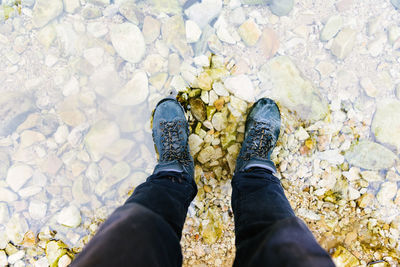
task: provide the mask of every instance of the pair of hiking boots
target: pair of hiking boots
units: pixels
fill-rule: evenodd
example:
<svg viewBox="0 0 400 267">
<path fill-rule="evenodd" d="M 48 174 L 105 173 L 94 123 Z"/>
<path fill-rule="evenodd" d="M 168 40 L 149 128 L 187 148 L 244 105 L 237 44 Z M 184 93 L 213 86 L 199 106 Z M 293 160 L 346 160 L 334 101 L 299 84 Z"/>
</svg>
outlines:
<svg viewBox="0 0 400 267">
<path fill-rule="evenodd" d="M 153 120 L 153 140 L 159 155 L 159 160 L 154 171 L 155 174 L 164 171 L 172 171 L 186 173 L 191 177 L 194 177 L 194 162 L 189 150 L 188 138 L 189 134 L 188 123 L 186 119 L 183 107 L 175 99 L 167 98 L 160 101 L 155 108 Z M 279 108 L 273 100 L 266 98 L 262 98 L 253 105 L 247 117 L 245 131 L 245 137 L 239 154 L 237 159 L 235 173 L 248 170 L 256 167 L 268 170 L 272 173 L 276 172 L 274 164 L 270 158 L 272 151 L 275 146 L 279 136 L 281 122 Z"/>
</svg>

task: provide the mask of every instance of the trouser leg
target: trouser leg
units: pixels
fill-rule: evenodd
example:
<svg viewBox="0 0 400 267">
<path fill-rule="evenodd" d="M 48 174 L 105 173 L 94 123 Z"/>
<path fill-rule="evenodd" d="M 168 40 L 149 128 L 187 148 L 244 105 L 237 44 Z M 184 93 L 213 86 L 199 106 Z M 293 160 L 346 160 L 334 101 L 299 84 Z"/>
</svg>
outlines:
<svg viewBox="0 0 400 267">
<path fill-rule="evenodd" d="M 149 177 L 146 182 L 137 187 L 126 203 L 115 211 L 100 228 L 96 234 L 75 260 L 72 266 L 182 266 L 182 254 L 179 242 L 188 207 L 198 191 L 193 180 L 185 175 L 174 172 L 163 172 Z"/>
<path fill-rule="evenodd" d="M 287 199 L 284 194 L 280 181 L 267 170 L 257 168 L 235 174 L 232 180 L 232 206 L 235 218 L 235 225 L 236 243 L 237 251 L 234 266 L 309 266 L 335 266 L 326 251 L 321 248 L 305 224 L 299 219 L 295 215 Z"/>
</svg>

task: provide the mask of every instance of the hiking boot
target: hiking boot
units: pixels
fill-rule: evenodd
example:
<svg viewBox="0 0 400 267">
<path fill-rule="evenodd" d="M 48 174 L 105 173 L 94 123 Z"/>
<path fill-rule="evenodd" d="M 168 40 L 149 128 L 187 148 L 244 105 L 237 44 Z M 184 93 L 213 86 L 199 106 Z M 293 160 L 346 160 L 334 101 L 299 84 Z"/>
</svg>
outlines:
<svg viewBox="0 0 400 267">
<path fill-rule="evenodd" d="M 159 155 L 159 159 L 154 171 L 154 174 L 164 171 L 170 171 L 188 173 L 190 177 L 194 177 L 194 163 L 189 151 L 188 138 L 189 132 L 187 119 L 186 119 L 183 107 L 175 99 L 169 98 L 165 98 L 158 103 L 155 109 L 153 119 L 153 125 L 152 134 L 156 149 Z"/>
<path fill-rule="evenodd" d="M 241 150 L 237 159 L 235 173 L 247 170 L 254 167 L 263 168 L 275 173 L 276 169 L 274 163 L 271 161 L 270 156 L 274 148 L 279 137 L 281 120 L 279 108 L 273 100 L 266 98 L 262 98 L 254 104 L 249 113 L 246 121 L 245 138 L 242 144 Z"/>
</svg>

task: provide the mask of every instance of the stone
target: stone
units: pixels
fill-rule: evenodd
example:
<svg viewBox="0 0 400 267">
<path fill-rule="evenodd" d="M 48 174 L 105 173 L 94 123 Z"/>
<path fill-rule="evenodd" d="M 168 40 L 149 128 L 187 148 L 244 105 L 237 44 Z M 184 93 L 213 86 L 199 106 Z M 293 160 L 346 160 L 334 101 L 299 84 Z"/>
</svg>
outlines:
<svg viewBox="0 0 400 267">
<path fill-rule="evenodd" d="M 0 203 L 0 224 L 4 225 L 9 220 L 10 216 L 8 208 L 8 204 L 1 202 Z"/>
<path fill-rule="evenodd" d="M 343 20 L 341 16 L 337 15 L 333 16 L 331 16 L 326 23 L 320 34 L 320 39 L 323 41 L 328 41 L 334 37 L 335 37 L 337 33 L 341 30 L 343 24 Z"/>
<path fill-rule="evenodd" d="M 44 203 L 38 200 L 31 200 L 29 204 L 29 214 L 32 219 L 37 220 L 44 218 L 47 212 L 47 205 Z"/>
<path fill-rule="evenodd" d="M 253 46 L 256 44 L 260 37 L 262 32 L 261 31 L 258 26 L 254 21 L 253 19 L 250 19 L 246 21 L 239 27 L 238 32 L 240 36 L 245 43 L 245 44 L 249 46 Z"/>
<path fill-rule="evenodd" d="M 367 95 L 371 97 L 375 97 L 377 96 L 379 92 L 378 90 L 373 83 L 369 77 L 362 77 L 360 80 L 360 84 L 361 86 L 364 90 Z"/>
<path fill-rule="evenodd" d="M 109 5 L 111 0 L 87 0 L 87 2 L 95 5 L 104 6 Z"/>
<path fill-rule="evenodd" d="M 33 171 L 31 167 L 27 165 L 18 163 L 16 164 L 11 166 L 8 171 L 6 181 L 10 188 L 16 192 L 20 189 L 21 189 L 24 184 L 32 177 L 33 173 Z"/>
<path fill-rule="evenodd" d="M 361 195 L 360 192 L 353 187 L 351 186 L 349 186 L 348 191 L 348 196 L 349 200 L 354 200 L 358 199 Z"/>
<path fill-rule="evenodd" d="M 158 73 L 163 68 L 165 61 L 163 57 L 159 54 L 149 54 L 143 62 L 144 68 L 145 71 L 151 74 Z"/>
<path fill-rule="evenodd" d="M 64 10 L 69 13 L 75 13 L 80 7 L 80 1 L 78 0 L 63 0 L 64 6 Z"/>
<path fill-rule="evenodd" d="M 8 257 L 8 262 L 9 264 L 13 264 L 15 267 L 15 263 L 19 260 L 22 259 L 25 255 L 25 251 L 21 250 L 13 254 Z"/>
<path fill-rule="evenodd" d="M 0 187 L 0 201 L 4 201 L 5 202 L 10 203 L 17 200 L 17 195 L 11 191 L 3 187 Z"/>
<path fill-rule="evenodd" d="M 222 112 L 218 112 L 216 113 L 215 113 L 212 119 L 212 124 L 214 128 L 218 131 L 220 131 L 226 128 L 228 124 L 227 120 L 226 115 L 225 116 Z"/>
<path fill-rule="evenodd" d="M 184 58 L 192 54 L 192 50 L 186 41 L 186 37 L 185 26 L 182 16 L 177 15 L 167 19 L 162 25 L 161 30 L 163 39 L 166 44 L 174 47 L 179 53 Z"/>
<path fill-rule="evenodd" d="M 114 185 L 118 183 L 124 179 L 129 175 L 131 170 L 130 165 L 123 161 L 117 163 L 111 167 L 111 169 L 106 172 L 103 179 L 98 183 L 97 184 L 95 190 L 97 195 L 102 195 Z"/>
<path fill-rule="evenodd" d="M 325 117 L 328 113 L 328 106 L 327 102 L 320 94 L 319 90 L 317 90 L 310 80 L 304 78 L 294 63 L 286 56 L 279 56 L 272 59 L 262 67 L 262 72 L 266 74 L 267 80 L 271 78 L 272 85 L 271 92 L 267 96 L 277 101 L 282 105 L 295 112 L 301 119 L 313 122 L 317 121 Z"/>
<path fill-rule="evenodd" d="M 99 95 L 107 98 L 115 94 L 120 88 L 122 83 L 113 65 L 109 64 L 103 65 L 96 69 L 89 79 L 89 86 Z"/>
<path fill-rule="evenodd" d="M 358 259 L 346 249 L 344 247 L 340 246 L 338 246 L 332 256 L 332 258 L 336 266 L 358 266 L 360 263 Z"/>
<path fill-rule="evenodd" d="M 350 28 L 343 28 L 335 38 L 332 44 L 331 49 L 332 53 L 339 59 L 343 59 L 342 60 L 348 56 L 352 50 L 355 44 L 357 32 L 354 30 Z"/>
<path fill-rule="evenodd" d="M 396 195 L 397 191 L 397 186 L 396 182 L 384 182 L 381 186 L 379 192 L 377 193 L 376 198 L 381 205 L 385 206 L 389 205 L 393 203 L 393 200 Z"/>
<path fill-rule="evenodd" d="M 72 205 L 66 207 L 61 210 L 57 216 L 57 222 L 62 225 L 67 227 L 74 228 L 78 227 L 81 223 L 81 215 L 79 210 L 76 206 Z"/>
<path fill-rule="evenodd" d="M 36 131 L 29 130 L 25 130 L 25 131 L 21 133 L 20 138 L 20 142 L 21 148 L 25 148 L 42 141 L 45 140 L 45 136 L 41 133 Z"/>
<path fill-rule="evenodd" d="M 108 32 L 108 27 L 103 22 L 95 21 L 93 22 L 91 22 L 87 23 L 87 32 L 94 36 L 94 37 L 99 38 L 107 34 Z"/>
<path fill-rule="evenodd" d="M 144 19 L 143 24 L 143 28 L 142 30 L 144 38 L 146 44 L 149 44 L 153 42 L 157 39 L 160 34 L 161 23 L 156 19 L 155 19 L 151 16 L 146 16 Z"/>
<path fill-rule="evenodd" d="M 57 266 L 60 267 L 65 267 L 69 266 L 72 261 L 72 259 L 67 255 L 63 255 L 58 261 Z"/>
<path fill-rule="evenodd" d="M 394 147 L 399 151 L 400 149 L 400 120 L 398 119 L 400 115 L 400 101 L 390 98 L 380 100 L 377 104 L 377 108 L 371 124 L 371 130 L 374 134 L 377 141 L 387 144 Z"/>
<path fill-rule="evenodd" d="M 378 172 L 374 171 L 364 171 L 360 173 L 361 177 L 365 180 L 369 182 L 372 182 L 383 181 L 384 179 Z"/>
<path fill-rule="evenodd" d="M 32 20 L 35 27 L 40 28 L 44 26 L 52 20 L 61 14 L 63 10 L 63 4 L 62 0 L 47 1 L 45 0 L 36 0 L 35 7 L 34 5 L 32 16 Z"/>
<path fill-rule="evenodd" d="M 8 264 L 8 259 L 6 254 L 5 251 L 1 250 L 0 251 L 0 266 L 7 266 Z"/>
<path fill-rule="evenodd" d="M 146 47 L 144 38 L 142 33 L 137 26 L 128 22 L 120 24 L 116 24 L 111 27 L 110 35 L 112 43 L 116 51 L 121 57 L 129 62 L 133 63 L 137 63 L 141 60 L 145 53 Z"/>
<path fill-rule="evenodd" d="M 314 211 L 307 209 L 303 208 L 299 208 L 297 211 L 298 215 L 301 217 L 306 218 L 313 221 L 317 221 L 321 219 L 320 215 L 316 214 Z"/>
<path fill-rule="evenodd" d="M 45 250 L 46 256 L 48 263 L 48 265 L 53 266 L 58 266 L 58 260 L 67 252 L 66 247 L 66 246 L 62 241 L 58 241 L 52 240 L 46 244 Z"/>
<path fill-rule="evenodd" d="M 133 76 L 131 80 L 120 90 L 111 98 L 110 102 L 117 105 L 124 106 L 134 106 L 143 103 L 147 98 L 149 94 L 148 79 L 146 73 L 142 71 L 137 71 Z"/>
<path fill-rule="evenodd" d="M 186 41 L 189 43 L 194 43 L 198 41 L 200 37 L 202 32 L 199 26 L 195 22 L 191 20 L 187 20 L 185 23 Z"/>
<path fill-rule="evenodd" d="M 400 1 L 398 0 L 391 0 L 392 5 L 396 8 L 400 10 Z"/>
<path fill-rule="evenodd" d="M 20 244 L 23 240 L 24 235 L 28 230 L 28 225 L 26 221 L 20 214 L 16 213 L 14 213 L 11 218 L 6 225 L 6 230 L 7 238 L 11 241 L 16 245 Z"/>
<path fill-rule="evenodd" d="M 92 65 L 96 67 L 100 65 L 103 61 L 104 49 L 101 47 L 92 47 L 94 48 L 90 48 L 83 51 L 83 57 Z"/>
<path fill-rule="evenodd" d="M 212 87 L 214 92 L 219 96 L 229 96 L 229 93 L 224 86 L 224 84 L 220 82 L 214 82 Z"/>
<path fill-rule="evenodd" d="M 375 198 L 375 196 L 373 194 L 369 193 L 364 193 L 357 201 L 359 207 L 364 208 L 368 207 L 373 205 Z"/>
<path fill-rule="evenodd" d="M 71 77 L 71 78 L 66 84 L 63 89 L 63 95 L 66 96 L 73 95 L 79 93 L 79 82 L 75 77 Z"/>
<path fill-rule="evenodd" d="M 211 160 L 215 152 L 214 148 L 211 146 L 209 146 L 200 151 L 197 157 L 197 160 L 202 164 L 204 164 Z"/>
<path fill-rule="evenodd" d="M 391 45 L 393 45 L 400 37 L 400 27 L 395 25 L 393 25 L 388 28 L 388 40 Z"/>
<path fill-rule="evenodd" d="M 93 161 L 99 161 L 107 150 L 115 141 L 119 139 L 120 135 L 119 129 L 116 123 L 109 121 L 105 120 L 101 120 L 91 127 L 90 131 L 88 133 L 85 138 L 85 145 Z"/>
<path fill-rule="evenodd" d="M 387 38 L 385 34 L 380 34 L 372 41 L 368 44 L 368 50 L 369 54 L 373 57 L 377 57 L 383 52 L 384 46 L 386 42 Z"/>
<path fill-rule="evenodd" d="M 244 74 L 240 74 L 240 75 L 229 77 L 224 81 L 224 85 L 227 90 L 232 94 L 237 97 L 249 102 L 253 102 L 255 99 L 255 93 L 253 85 L 251 81 L 248 76 Z"/>
<path fill-rule="evenodd" d="M 279 48 L 280 44 L 279 38 L 276 32 L 272 29 L 268 27 L 265 27 L 263 31 L 259 40 L 256 46 L 259 52 L 260 51 L 263 56 L 264 57 L 260 57 L 260 60 L 264 60 L 264 58 L 268 59 L 273 57 L 277 52 Z"/>
<path fill-rule="evenodd" d="M 393 166 L 397 157 L 394 153 L 380 144 L 365 140 L 363 140 L 358 143 L 354 145 L 345 153 L 345 157 L 349 164 L 362 168 L 369 170 L 378 170 L 385 169 L 389 168 Z"/>
<path fill-rule="evenodd" d="M 190 149 L 190 154 L 191 152 L 192 157 L 198 153 L 201 149 L 201 147 L 203 143 L 204 142 L 202 138 L 196 134 L 191 134 L 189 137 L 188 141 Z"/>
<path fill-rule="evenodd" d="M 219 15 L 222 9 L 222 0 L 204 0 L 200 1 L 194 4 L 187 8 L 184 12 L 189 19 L 193 21 L 202 29 L 215 18 Z"/>
<path fill-rule="evenodd" d="M 224 18 L 225 17 L 220 16 L 215 24 L 214 23 L 214 28 L 216 28 L 217 29 L 216 34 L 220 40 L 229 44 L 235 44 L 236 42 L 235 38 L 232 35 L 228 27 L 228 25 Z"/>
<path fill-rule="evenodd" d="M 115 142 L 107 149 L 106 154 L 107 157 L 117 162 L 122 160 L 129 154 L 133 147 L 135 143 L 132 141 L 128 139 L 120 139 Z"/>
<path fill-rule="evenodd" d="M 317 157 L 322 160 L 325 160 L 333 164 L 338 165 L 343 163 L 344 161 L 344 156 L 340 154 L 340 150 L 339 149 L 335 149 L 333 150 L 327 150 L 322 152 L 318 152 Z"/>
<path fill-rule="evenodd" d="M 151 0 L 150 2 L 154 5 L 154 9 L 158 11 L 156 12 L 161 12 L 169 14 L 180 14 L 181 12 L 181 7 L 178 0 Z"/>
<path fill-rule="evenodd" d="M 204 103 L 201 99 L 197 98 L 191 98 L 189 101 L 190 106 L 190 110 L 195 119 L 199 121 L 199 122 L 203 122 L 206 118 L 207 113 L 206 108 Z"/>
<path fill-rule="evenodd" d="M 271 12 L 276 15 L 279 16 L 284 16 L 288 15 L 293 8 L 294 4 L 294 0 L 271 0 L 269 3 L 269 7 Z"/>
</svg>

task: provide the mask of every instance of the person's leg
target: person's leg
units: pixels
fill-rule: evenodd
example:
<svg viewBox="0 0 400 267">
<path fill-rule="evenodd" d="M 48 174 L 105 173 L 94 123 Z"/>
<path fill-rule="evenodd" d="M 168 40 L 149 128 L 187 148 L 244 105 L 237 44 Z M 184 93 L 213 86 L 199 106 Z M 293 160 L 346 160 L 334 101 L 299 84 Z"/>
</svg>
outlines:
<svg viewBox="0 0 400 267">
<path fill-rule="evenodd" d="M 235 174 L 232 180 L 232 204 L 235 220 L 236 245 L 237 249 L 234 266 L 309 266 L 334 266 L 330 257 L 318 244 L 312 234 L 301 220 L 296 217 L 285 195 L 279 180 L 272 174 L 276 172 L 274 163 L 269 158 L 279 137 L 280 129 L 280 113 L 278 107 L 272 99 L 263 98 L 257 101 L 250 111 L 246 121 L 245 137 L 236 164 Z"/>
<path fill-rule="evenodd" d="M 188 207 L 198 191 L 193 178 L 194 174 L 194 162 L 189 152 L 188 137 L 188 125 L 183 108 L 175 99 L 164 99 L 157 104 L 153 119 L 153 140 L 159 155 L 159 159 L 153 174 L 149 177 L 145 183 L 137 187 L 132 195 L 123 206 L 116 210 L 101 227 L 98 232 L 71 265 L 73 266 L 180 266 L 182 262 L 182 254 L 179 242 Z"/>
<path fill-rule="evenodd" d="M 244 172 L 240 172 L 235 175 L 232 181 L 232 204 L 235 220 L 236 247 L 237 249 L 234 266 L 303 266 L 312 267 L 335 266 L 326 251 L 321 248 L 305 224 L 299 219 L 295 215 L 284 193 L 279 180 L 270 171 L 260 168 L 255 168 Z"/>
<path fill-rule="evenodd" d="M 181 266 L 182 262 L 181 248 L 179 242 L 188 207 L 197 192 L 196 186 L 191 178 L 186 174 L 174 172 L 160 172 L 149 177 L 146 182 L 136 188 L 134 192 L 124 205 L 116 210 L 102 226 L 89 243 L 73 262 L 71 266 Z"/>
</svg>

